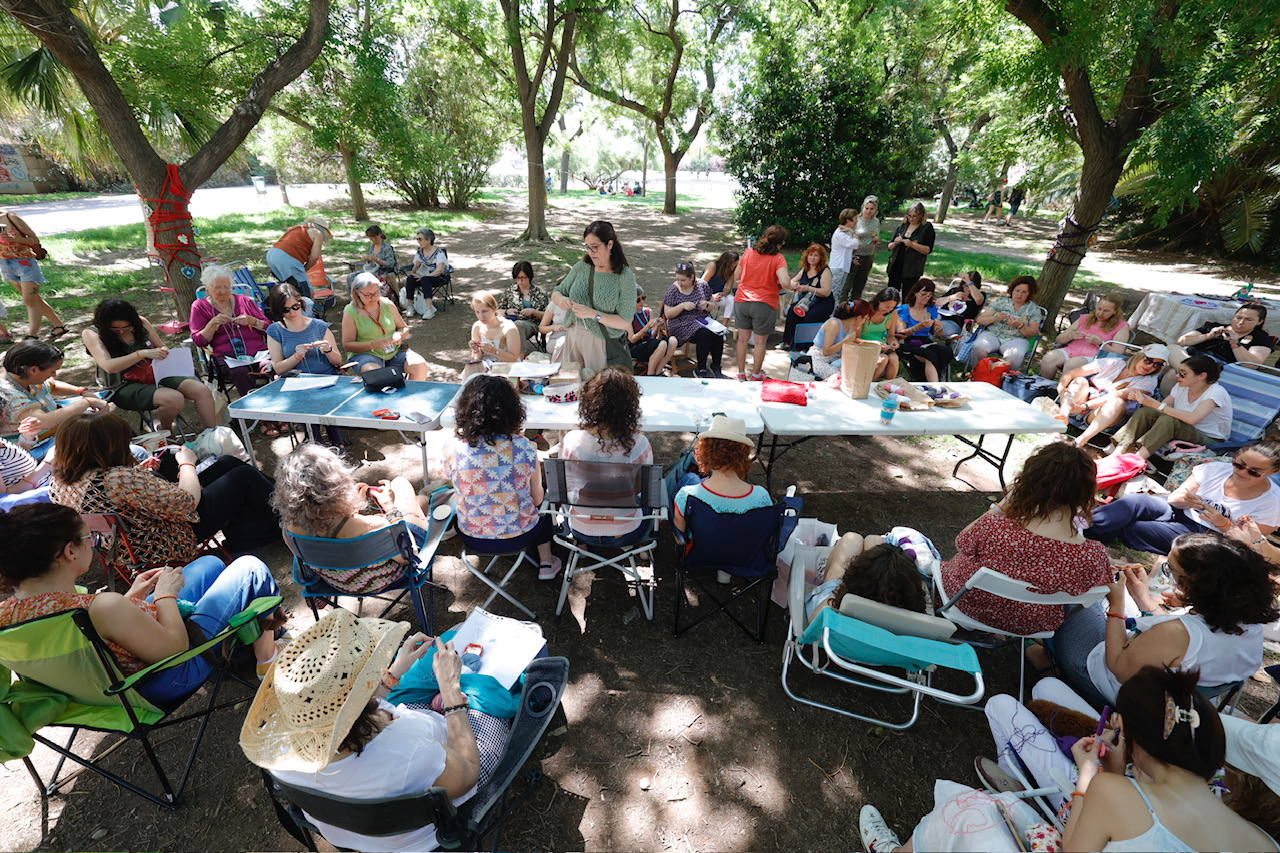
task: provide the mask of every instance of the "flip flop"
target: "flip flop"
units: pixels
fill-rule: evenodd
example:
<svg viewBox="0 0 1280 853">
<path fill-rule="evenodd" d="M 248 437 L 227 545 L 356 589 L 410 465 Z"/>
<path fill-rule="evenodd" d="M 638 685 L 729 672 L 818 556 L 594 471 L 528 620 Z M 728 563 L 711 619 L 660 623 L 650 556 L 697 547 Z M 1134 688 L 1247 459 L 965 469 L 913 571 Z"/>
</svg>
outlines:
<svg viewBox="0 0 1280 853">
<path fill-rule="evenodd" d="M 50 329 L 48 335 L 48 340 L 54 340 L 64 335 L 68 334 L 69 330 L 67 326 L 63 325 L 58 325 Z"/>
</svg>

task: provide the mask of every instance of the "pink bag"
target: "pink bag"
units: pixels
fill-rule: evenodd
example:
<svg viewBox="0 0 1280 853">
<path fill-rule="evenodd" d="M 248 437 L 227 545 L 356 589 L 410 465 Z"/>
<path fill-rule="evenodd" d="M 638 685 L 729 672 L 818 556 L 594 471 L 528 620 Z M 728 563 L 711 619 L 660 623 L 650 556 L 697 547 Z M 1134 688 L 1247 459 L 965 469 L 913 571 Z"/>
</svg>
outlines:
<svg viewBox="0 0 1280 853">
<path fill-rule="evenodd" d="M 1096 461 L 1096 476 L 1099 490 L 1111 493 L 1121 485 L 1144 471 L 1147 465 L 1147 460 L 1138 453 L 1123 453 L 1117 455 L 1104 457 Z"/>
</svg>

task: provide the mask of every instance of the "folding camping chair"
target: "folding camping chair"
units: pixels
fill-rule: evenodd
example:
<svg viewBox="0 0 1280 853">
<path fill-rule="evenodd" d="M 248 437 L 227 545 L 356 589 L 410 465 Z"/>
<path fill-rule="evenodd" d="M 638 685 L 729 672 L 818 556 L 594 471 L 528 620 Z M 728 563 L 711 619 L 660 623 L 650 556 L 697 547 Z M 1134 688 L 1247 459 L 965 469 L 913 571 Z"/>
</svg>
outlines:
<svg viewBox="0 0 1280 853">
<path fill-rule="evenodd" d="M 378 616 L 383 617 L 407 595 L 410 600 L 420 627 L 427 635 L 432 635 L 433 587 L 431 582 L 432 564 L 441 541 L 453 518 L 453 506 L 442 504 L 451 507 L 448 516 L 439 520 L 431 513 L 426 539 L 419 545 L 405 520 L 351 539 L 335 539 L 299 535 L 282 528 L 284 539 L 294 556 L 293 576 L 314 616 L 318 619 L 318 603 L 336 607 L 338 596 L 352 596 L 360 599 L 371 598 L 387 603 Z M 403 571 L 378 589 L 355 593 L 342 591 L 334 587 L 326 577 L 326 573 L 356 576 L 360 571 L 384 564 L 395 558 L 403 560 Z M 426 587 L 427 596 L 425 604 L 421 592 Z"/>
<path fill-rule="evenodd" d="M 594 462 L 551 458 L 542 463 L 547 482 L 545 510 L 557 516 L 558 531 L 553 540 L 569 551 L 570 557 L 563 574 L 556 614 L 562 613 L 573 578 L 607 568 L 617 569 L 635 589 L 646 619 L 652 622 L 656 586 L 652 555 L 657 545 L 656 534 L 658 522 L 666 518 L 668 501 L 661 466 L 611 462 Z M 613 521 L 620 515 L 636 520 L 638 525 L 635 531 L 624 535 L 599 537 L 582 533 L 572 526 L 573 518 L 590 523 Z M 619 552 L 611 557 L 600 554 L 600 550 Z M 644 567 L 638 564 L 637 558 L 646 558 Z M 607 509 L 618 510 L 613 513 L 603 512 Z"/>
<path fill-rule="evenodd" d="M 114 578 L 119 577 L 127 587 L 137 574 L 146 570 L 170 565 L 171 561 L 152 563 L 140 559 L 129 536 L 130 530 L 128 522 L 118 514 L 102 513 L 81 513 L 82 517 L 92 532 L 95 560 L 102 566 L 108 587 L 114 590 Z M 216 533 L 200 544 L 198 554 L 217 552 L 229 560 L 231 555 L 218 541 Z"/>
<path fill-rule="evenodd" d="M 780 532 L 785 515 L 795 515 L 796 509 L 784 502 L 738 514 L 719 514 L 696 496 L 689 496 L 684 513 L 686 529 L 683 535 L 673 527 L 677 548 L 674 636 L 679 637 L 686 631 L 715 614 L 724 612 L 739 628 L 759 642 L 763 642 L 768 612 L 770 587 L 777 574 L 776 561 L 781 539 Z M 714 606 L 686 624 L 681 625 L 681 610 L 687 603 L 686 578 L 691 579 Z M 756 629 L 748 628 L 728 607 L 751 592 L 756 598 Z M 723 597 L 705 581 L 720 570 L 741 582 L 731 594 Z"/>
<path fill-rule="evenodd" d="M 515 803 L 506 803 L 508 791 L 545 733 L 559 705 L 567 683 L 569 664 L 564 657 L 543 657 L 532 661 L 524 672 L 521 702 L 504 752 L 494 773 L 464 804 L 454 807 L 443 788 L 432 787 L 416 793 L 382 799 L 360 800 L 323 793 L 283 783 L 264 771 L 263 779 L 281 825 L 308 850 L 316 850 L 314 835 L 320 834 L 308 814 L 328 824 L 363 835 L 380 836 L 406 832 L 434 824 L 440 850 L 501 850 L 501 832 L 506 817 L 529 796 L 544 777 L 536 769 L 523 774 L 527 787 Z"/>
<path fill-rule="evenodd" d="M 791 352 L 789 353 L 791 368 L 803 370 L 812 374 L 812 358 L 808 353 L 808 348 L 815 340 L 817 335 L 823 324 L 819 323 L 801 323 L 796 325 L 794 332 L 793 345 Z"/>
<path fill-rule="evenodd" d="M 1225 365 L 1217 383 L 1229 393 L 1233 408 L 1233 416 L 1228 437 L 1224 441 L 1209 445 L 1210 450 L 1229 451 L 1263 437 L 1267 429 L 1280 415 L 1280 368 L 1248 362 L 1238 362 Z"/>
<path fill-rule="evenodd" d="M 209 699 L 200 710 L 188 714 L 174 715 L 185 699 L 163 708 L 147 700 L 136 688 L 158 673 L 191 660 L 229 640 L 249 646 L 262 632 L 257 618 L 280 605 L 280 596 L 256 598 L 247 609 L 233 617 L 228 627 L 206 641 L 125 677 L 112 651 L 96 631 L 84 607 L 45 616 L 0 629 L 0 707 L 16 726 L 6 726 L 0 752 L 4 760 L 21 758 L 45 800 L 73 776 L 59 777 L 67 758 L 131 792 L 165 808 L 173 808 L 184 791 L 212 712 L 243 702 L 257 687 L 219 666 L 210 681 Z M 159 793 L 142 788 L 105 767 L 102 762 L 119 743 L 88 758 L 77 755 L 72 748 L 81 729 L 116 733 L 139 743 L 161 787 Z M 176 787 L 162 768 L 150 740 L 150 733 L 192 720 L 199 720 L 199 726 Z M 36 742 L 58 753 L 60 758 L 47 782 L 41 778 L 29 756 Z M 221 686 L 227 674 L 251 690 L 249 695 L 218 703 Z M 72 733 L 64 746 L 39 733 L 46 726 L 70 727 Z"/>
<path fill-rule="evenodd" d="M 1097 586 L 1077 595 L 1061 592 L 1041 592 L 1025 582 L 1017 580 L 987 567 L 982 567 L 969 578 L 958 592 L 937 610 L 937 614 L 946 617 L 964 630 L 1001 636 L 1009 639 L 995 645 L 1002 646 L 1017 639 L 1019 647 L 1019 702 L 1024 700 L 1026 658 L 1022 651 L 1027 639 L 1045 639 L 1053 636 L 1054 631 L 1045 631 L 1024 635 L 1015 634 L 989 626 L 966 615 L 956 604 L 971 590 L 977 589 L 1013 602 L 1046 605 L 1078 605 L 1089 608 L 1106 597 L 1110 588 L 1106 585 Z M 934 567 L 934 583 L 940 596 L 945 596 L 945 588 L 942 583 L 941 563 Z"/>
<path fill-rule="evenodd" d="M 805 625 L 805 572 L 792 571 L 788 591 L 789 632 L 784 645 L 781 679 L 784 690 L 795 701 L 875 724 L 900 730 L 910 727 L 917 721 L 922 698 L 928 697 L 952 704 L 971 705 L 981 700 L 985 692 L 982 671 L 972 646 L 950 640 L 957 626 L 947 619 L 897 608 L 851 594 L 845 595 L 838 610 L 823 608 L 811 623 Z M 793 659 L 812 672 L 856 687 L 894 694 L 911 694 L 912 704 L 911 714 L 903 723 L 884 720 L 799 695 L 790 684 L 789 673 Z M 972 689 L 967 693 L 950 692 L 933 686 L 933 675 L 938 668 L 960 671 L 970 678 Z"/>
</svg>

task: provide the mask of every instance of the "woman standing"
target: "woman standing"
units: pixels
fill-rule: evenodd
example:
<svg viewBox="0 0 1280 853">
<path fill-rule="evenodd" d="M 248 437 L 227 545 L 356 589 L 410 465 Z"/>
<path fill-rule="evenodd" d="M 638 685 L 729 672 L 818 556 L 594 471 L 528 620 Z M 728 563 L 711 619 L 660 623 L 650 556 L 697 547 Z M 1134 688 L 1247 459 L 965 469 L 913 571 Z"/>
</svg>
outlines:
<svg viewBox="0 0 1280 853">
<path fill-rule="evenodd" d="M 853 307 L 855 338 L 860 341 L 876 343 L 880 345 L 881 354 L 876 364 L 872 380 L 891 379 L 897 376 L 899 366 L 897 333 L 900 327 L 900 319 L 896 311 L 901 297 L 896 289 L 888 287 L 874 295 L 870 301 L 859 300 Z"/>
<path fill-rule="evenodd" d="M 849 276 L 844 287 L 841 301 L 852 302 L 862 297 L 873 262 L 875 254 L 882 242 L 880 232 L 882 224 L 878 214 L 878 196 L 870 195 L 865 198 L 858 216 L 853 221 L 853 235 L 859 243 L 853 252 Z"/>
<path fill-rule="evenodd" d="M 903 304 L 898 307 L 899 322 L 900 354 L 908 359 L 908 364 L 922 364 L 926 382 L 937 382 L 952 359 L 952 353 L 949 347 L 934 340 L 935 336 L 941 334 L 942 328 L 934 301 L 936 286 L 932 279 L 922 277 L 908 289 Z"/>
<path fill-rule="evenodd" d="M 48 319 L 51 325 L 50 339 L 56 339 L 68 331 L 57 313 L 40 295 L 40 287 L 45 281 L 38 259 L 43 256 L 40 240 L 24 220 L 9 211 L 0 211 L 0 272 L 5 280 L 12 284 L 20 294 L 27 310 L 29 327 L 26 338 L 36 338 L 43 319 Z"/>
<path fill-rule="evenodd" d="M 1229 392 L 1216 383 L 1222 371 L 1222 364 L 1207 356 L 1195 355 L 1183 361 L 1176 370 L 1176 386 L 1163 402 L 1137 389 L 1123 391 L 1124 399 L 1140 404 L 1140 408 L 1115 436 L 1116 453 L 1130 452 L 1129 448 L 1136 444 L 1136 452 L 1146 458 L 1169 442 L 1179 438 L 1199 445 L 1224 441 L 1229 434 L 1233 415 L 1233 405 Z"/>
<path fill-rule="evenodd" d="M 312 293 L 308 271 L 321 262 L 324 246 L 333 239 L 326 220 L 320 217 L 312 217 L 305 222 L 290 227 L 266 254 L 266 262 L 277 282 L 291 282 L 303 296 L 310 298 Z"/>
<path fill-rule="evenodd" d="M 840 212 L 836 229 L 832 233 L 830 241 L 831 247 L 830 264 L 834 292 L 841 295 L 841 299 L 847 299 L 843 295 L 852 264 L 853 253 L 861 246 L 859 240 L 854 234 L 854 221 L 859 215 L 853 208 L 846 208 Z"/>
<path fill-rule="evenodd" d="M 409 380 L 425 380 L 427 376 L 426 360 L 407 347 L 409 336 L 407 324 L 391 301 L 381 296 L 379 279 L 369 273 L 359 273 L 352 288 L 352 301 L 344 308 L 342 318 L 342 343 L 361 373 L 387 366 L 399 368 Z"/>
<path fill-rule="evenodd" d="M 161 430 L 170 429 L 189 399 L 193 403 L 205 428 L 218 425 L 212 394 L 206 385 L 193 376 L 169 376 L 156 381 L 151 361 L 168 358 L 169 349 L 150 321 L 140 316 L 132 304 L 122 299 L 110 298 L 101 301 L 94 312 L 93 325 L 82 332 L 82 340 L 97 366 L 112 378 L 114 391 L 111 401 L 120 408 L 137 412 L 154 411 Z"/>
<path fill-rule="evenodd" d="M 720 294 L 712 294 L 708 283 L 694 278 L 694 269 L 692 263 L 680 262 L 675 266 L 675 276 L 663 299 L 663 315 L 666 319 L 667 331 L 675 340 L 678 347 L 692 341 L 695 347 L 696 373 L 701 378 L 724 378 L 721 370 L 724 341 L 724 336 L 713 331 L 706 323 L 710 311 L 720 299 Z"/>
<path fill-rule="evenodd" d="M 266 337 L 264 331 L 268 325 L 267 319 L 253 298 L 232 294 L 232 277 L 229 269 L 221 265 L 209 265 L 202 269 L 202 280 L 206 288 L 206 296 L 193 302 L 190 309 L 189 322 L 192 340 L 197 346 L 210 348 L 213 353 L 214 369 L 218 374 L 228 375 L 242 397 L 253 389 L 252 364 L 230 365 L 224 360 L 228 357 L 256 356 L 266 348 Z"/>
<path fill-rule="evenodd" d="M 934 247 L 936 236 L 932 223 L 927 221 L 925 206 L 918 202 L 910 207 L 905 219 L 898 227 L 888 245 L 890 256 L 887 268 L 888 286 L 900 289 L 923 276 L 927 257 Z"/>
<path fill-rule="evenodd" d="M 739 381 L 761 381 L 766 377 L 762 370 L 769 335 L 774 331 L 778 317 L 781 291 L 789 287 L 789 277 L 785 258 L 780 252 L 789 232 L 780 226 L 772 225 L 767 227 L 755 245 L 745 252 L 734 273 L 735 295 L 733 318 L 737 330 L 736 355 Z M 751 373 L 746 372 L 747 344 L 752 342 L 754 346 Z"/>
<path fill-rule="evenodd" d="M 974 341 L 971 364 L 976 364 L 995 351 L 1015 368 L 1019 370 L 1026 356 L 1030 339 L 1039 334 L 1044 314 L 1043 309 L 1032 301 L 1037 289 L 1037 282 L 1032 276 L 1022 275 L 1009 282 L 1009 296 L 993 299 L 978 316 L 976 323 L 985 328 Z"/>
<path fill-rule="evenodd" d="M 1043 355 L 1038 369 L 1042 376 L 1053 379 L 1063 370 L 1071 370 L 1105 353 L 1123 354 L 1123 348 L 1108 346 L 1113 342 L 1126 343 L 1130 336 L 1130 329 L 1123 316 L 1123 300 L 1117 296 L 1100 296 L 1092 312 L 1081 316 L 1067 329 L 1058 335 L 1055 341 L 1059 346 Z"/>
<path fill-rule="evenodd" d="M 831 316 L 835 306 L 833 273 L 827 262 L 827 251 L 822 245 L 814 243 L 807 248 L 802 256 L 801 268 L 790 281 L 791 290 L 797 294 L 787 312 L 784 323 L 783 347 L 790 349 L 794 342 L 795 328 L 798 323 L 821 323 Z"/>
<path fill-rule="evenodd" d="M 636 285 L 635 271 L 630 267 L 612 223 L 597 219 L 584 228 L 583 237 L 586 254 L 580 262 L 575 263 L 551 295 L 551 301 L 566 310 L 565 323 L 567 327 L 563 348 L 564 359 L 581 365 L 586 376 L 608 365 L 630 367 L 631 360 L 623 336 L 630 331 Z"/>
</svg>

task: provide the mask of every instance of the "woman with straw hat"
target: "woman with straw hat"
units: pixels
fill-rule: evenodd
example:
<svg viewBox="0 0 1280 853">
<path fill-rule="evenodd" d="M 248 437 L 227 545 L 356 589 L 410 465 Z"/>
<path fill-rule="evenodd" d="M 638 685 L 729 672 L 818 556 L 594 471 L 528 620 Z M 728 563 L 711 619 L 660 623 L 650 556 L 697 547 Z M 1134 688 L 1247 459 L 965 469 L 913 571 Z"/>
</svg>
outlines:
<svg viewBox="0 0 1280 853">
<path fill-rule="evenodd" d="M 286 784 L 353 799 L 381 799 L 422 792 L 431 787 L 442 787 L 456 806 L 473 796 L 480 776 L 480 757 L 468 715 L 468 700 L 460 688 L 461 661 L 452 646 L 417 632 L 403 642 L 409 623 L 357 617 L 345 609 L 334 608 L 282 650 L 256 696 L 241 731 L 240 744 L 247 758 Z M 334 846 L 365 851 L 436 850 L 436 828 L 431 824 L 407 832 L 381 836 L 362 835 L 325 823 L 320 814 L 306 816 Z M 412 666 L 434 648 L 431 665 L 440 688 L 441 712 L 415 710 L 407 706 L 393 706 L 383 699 Z"/>
</svg>

